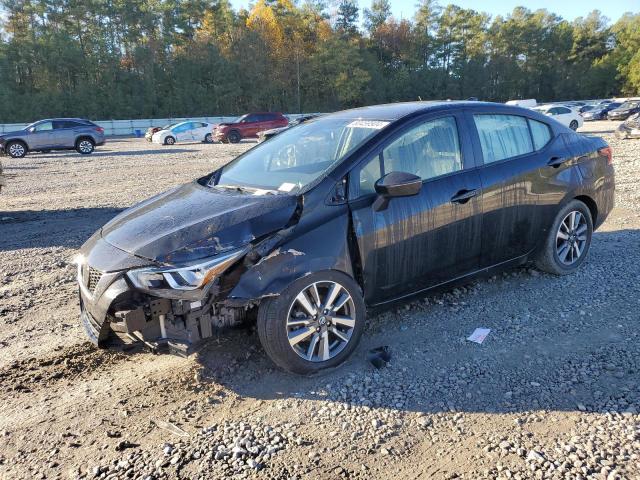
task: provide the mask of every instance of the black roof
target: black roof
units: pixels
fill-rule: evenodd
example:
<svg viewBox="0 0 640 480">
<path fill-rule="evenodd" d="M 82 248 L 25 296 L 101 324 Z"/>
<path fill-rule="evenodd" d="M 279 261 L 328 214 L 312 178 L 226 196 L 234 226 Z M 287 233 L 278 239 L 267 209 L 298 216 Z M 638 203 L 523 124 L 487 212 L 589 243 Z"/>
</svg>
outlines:
<svg viewBox="0 0 640 480">
<path fill-rule="evenodd" d="M 395 121 L 412 114 L 430 111 L 446 110 L 451 108 L 470 107 L 477 109 L 483 107 L 499 108 L 512 111 L 519 108 L 499 103 L 472 101 L 417 101 L 415 102 L 404 102 L 363 107 L 342 111 L 330 114 L 335 117 L 371 120 L 376 120 Z"/>
</svg>

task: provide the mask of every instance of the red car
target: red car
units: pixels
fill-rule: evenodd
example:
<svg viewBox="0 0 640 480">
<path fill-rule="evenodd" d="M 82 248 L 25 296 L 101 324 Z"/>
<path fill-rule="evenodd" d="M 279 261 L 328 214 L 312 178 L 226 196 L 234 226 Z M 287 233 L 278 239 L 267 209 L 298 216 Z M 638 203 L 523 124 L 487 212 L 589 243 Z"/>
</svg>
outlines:
<svg viewBox="0 0 640 480">
<path fill-rule="evenodd" d="M 257 138 L 259 132 L 275 128 L 286 127 L 289 123 L 286 117 L 280 113 L 260 112 L 246 114 L 240 117 L 231 123 L 221 123 L 214 129 L 213 134 L 214 139 L 226 143 L 237 143 L 244 138 Z"/>
</svg>

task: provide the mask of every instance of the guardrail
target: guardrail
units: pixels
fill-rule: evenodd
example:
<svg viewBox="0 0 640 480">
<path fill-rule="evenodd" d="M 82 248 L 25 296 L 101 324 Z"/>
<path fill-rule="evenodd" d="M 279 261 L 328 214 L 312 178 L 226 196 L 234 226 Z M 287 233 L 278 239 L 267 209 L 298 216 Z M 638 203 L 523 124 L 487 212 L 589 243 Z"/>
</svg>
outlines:
<svg viewBox="0 0 640 480">
<path fill-rule="evenodd" d="M 93 122 L 105 129 L 105 135 L 110 136 L 133 136 L 139 134 L 143 134 L 149 127 L 160 127 L 185 121 L 198 121 L 216 124 L 234 120 L 238 116 L 211 116 L 209 117 L 187 117 L 173 118 L 151 119 L 123 120 L 109 120 L 95 121 Z M 28 125 L 27 123 L 18 123 L 14 124 L 0 124 L 0 135 L 6 132 L 14 131 L 22 129 Z M 299 114 L 286 114 L 290 121 L 301 115 Z"/>
</svg>

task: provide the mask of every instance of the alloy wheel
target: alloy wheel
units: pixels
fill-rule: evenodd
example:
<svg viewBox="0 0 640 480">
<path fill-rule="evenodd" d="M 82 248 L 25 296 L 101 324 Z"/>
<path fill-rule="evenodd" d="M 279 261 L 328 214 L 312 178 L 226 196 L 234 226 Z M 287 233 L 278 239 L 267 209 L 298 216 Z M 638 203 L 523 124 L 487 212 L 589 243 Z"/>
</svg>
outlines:
<svg viewBox="0 0 640 480">
<path fill-rule="evenodd" d="M 573 264 L 580 259 L 584 252 L 588 238 L 588 227 L 587 220 L 581 212 L 574 210 L 567 214 L 560 224 L 556 236 L 556 252 L 561 263 L 568 266 Z"/>
<path fill-rule="evenodd" d="M 83 153 L 91 153 L 93 149 L 93 145 L 90 141 L 86 140 L 82 140 L 79 144 L 78 146 L 79 150 Z"/>
<path fill-rule="evenodd" d="M 19 143 L 15 143 L 9 146 L 9 155 L 15 158 L 22 157 L 25 153 L 25 147 L 21 144 Z"/>
<path fill-rule="evenodd" d="M 337 282 L 329 281 L 318 281 L 304 288 L 295 298 L 289 308 L 286 325 L 287 335 L 290 347 L 302 358 L 312 362 L 320 362 L 329 360 L 337 355 L 344 349 L 351 339 L 357 321 L 354 301 L 346 289 Z"/>
</svg>

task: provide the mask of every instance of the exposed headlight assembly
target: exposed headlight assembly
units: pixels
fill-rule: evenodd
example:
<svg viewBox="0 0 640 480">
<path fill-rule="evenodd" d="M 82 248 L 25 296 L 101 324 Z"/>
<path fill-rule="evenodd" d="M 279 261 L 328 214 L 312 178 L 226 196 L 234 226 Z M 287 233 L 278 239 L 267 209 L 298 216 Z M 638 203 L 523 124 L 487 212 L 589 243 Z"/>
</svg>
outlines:
<svg viewBox="0 0 640 480">
<path fill-rule="evenodd" d="M 135 287 L 161 296 L 181 297 L 190 292 L 197 293 L 204 292 L 213 280 L 248 252 L 248 248 L 235 250 L 218 255 L 214 257 L 198 261 L 199 262 L 178 267 L 151 267 L 131 270 L 126 273 Z"/>
</svg>

